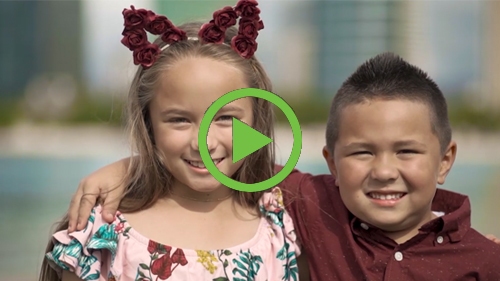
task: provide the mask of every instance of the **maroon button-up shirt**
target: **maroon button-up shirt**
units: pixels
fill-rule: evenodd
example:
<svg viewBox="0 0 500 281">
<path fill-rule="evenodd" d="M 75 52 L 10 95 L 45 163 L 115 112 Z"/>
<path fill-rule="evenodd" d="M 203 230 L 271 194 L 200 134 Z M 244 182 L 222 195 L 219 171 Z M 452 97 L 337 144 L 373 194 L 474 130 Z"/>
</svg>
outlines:
<svg viewBox="0 0 500 281">
<path fill-rule="evenodd" d="M 307 255 L 311 274 L 311 280 L 339 280 L 343 281 L 360 280 L 379 281 L 384 280 L 399 281 L 416 280 L 420 281 L 425 280 L 440 281 L 477 280 L 500 281 L 500 246 L 489 240 L 472 228 L 470 222 L 470 203 L 467 196 L 440 189 L 437 190 L 432 207 L 433 211 L 444 212 L 444 215 L 433 220 L 422 226 L 418 235 L 400 245 L 382 234 L 378 229 L 369 227 L 351 214 L 342 202 L 339 192 L 331 175 L 322 175 L 314 176 L 295 171 L 279 186 L 282 188 L 286 206 L 295 223 L 295 227 L 302 242 L 303 250 Z"/>
</svg>

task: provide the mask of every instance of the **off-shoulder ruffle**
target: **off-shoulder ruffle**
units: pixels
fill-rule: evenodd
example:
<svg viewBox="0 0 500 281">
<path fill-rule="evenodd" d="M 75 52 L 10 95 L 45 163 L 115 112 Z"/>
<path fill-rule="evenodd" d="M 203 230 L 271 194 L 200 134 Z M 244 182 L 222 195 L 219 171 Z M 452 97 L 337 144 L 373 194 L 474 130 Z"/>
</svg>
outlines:
<svg viewBox="0 0 500 281">
<path fill-rule="evenodd" d="M 294 224 L 292 219 L 286 211 L 284 205 L 282 192 L 279 187 L 274 187 L 270 192 L 266 192 L 261 198 L 259 203 L 260 207 L 260 211 L 272 224 L 275 230 L 275 234 L 279 236 L 282 234 L 286 237 L 286 239 L 294 244 L 294 248 L 296 256 L 300 255 L 300 245 L 295 232 Z"/>
<path fill-rule="evenodd" d="M 107 272 L 101 272 L 106 268 L 102 266 L 103 259 L 111 259 L 106 264 L 111 264 L 115 257 L 118 244 L 118 232 L 115 228 L 117 224 L 109 224 L 103 222 L 100 215 L 101 207 L 97 206 L 92 211 L 86 228 L 80 231 L 70 233 L 66 230 L 57 232 L 53 236 L 54 247 L 52 251 L 46 254 L 46 257 L 53 268 L 61 275 L 63 270 L 74 272 L 77 276 L 83 280 L 107 280 Z"/>
</svg>

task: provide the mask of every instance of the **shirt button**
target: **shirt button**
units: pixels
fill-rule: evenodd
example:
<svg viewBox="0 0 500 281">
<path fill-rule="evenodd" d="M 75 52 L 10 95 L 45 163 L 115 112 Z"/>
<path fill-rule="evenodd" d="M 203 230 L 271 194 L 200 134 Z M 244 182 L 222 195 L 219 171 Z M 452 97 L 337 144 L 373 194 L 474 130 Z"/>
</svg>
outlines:
<svg viewBox="0 0 500 281">
<path fill-rule="evenodd" d="M 403 255 L 402 253 L 398 251 L 399 252 L 396 252 L 394 256 L 397 261 L 402 261 L 403 259 Z"/>
<path fill-rule="evenodd" d="M 440 244 L 443 243 L 443 239 L 444 240 L 442 236 L 438 236 L 436 241 L 438 241 L 436 242 Z"/>
<path fill-rule="evenodd" d="M 363 229 L 368 230 L 369 228 L 369 226 L 367 224 L 363 223 L 360 224 L 360 225 Z"/>
</svg>

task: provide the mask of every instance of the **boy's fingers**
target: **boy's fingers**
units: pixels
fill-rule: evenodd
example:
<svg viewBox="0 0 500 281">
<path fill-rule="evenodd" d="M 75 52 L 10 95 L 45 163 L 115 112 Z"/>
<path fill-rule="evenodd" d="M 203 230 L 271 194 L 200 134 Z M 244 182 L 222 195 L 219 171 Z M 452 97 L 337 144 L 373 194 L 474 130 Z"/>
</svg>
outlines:
<svg viewBox="0 0 500 281">
<path fill-rule="evenodd" d="M 103 204 L 103 209 L 102 214 L 103 220 L 109 223 L 111 223 L 114 221 L 116 212 L 117 212 L 121 198 L 121 193 L 117 191 L 119 190 L 117 189 L 112 189 L 107 195 L 105 200 Z"/>
<path fill-rule="evenodd" d="M 84 229 L 88 222 L 89 217 L 93 207 L 94 207 L 96 202 L 99 195 L 97 194 L 88 193 L 81 196 L 78 212 L 77 217 L 78 217 L 77 221 L 76 230 L 80 230 Z"/>
<path fill-rule="evenodd" d="M 489 234 L 485 236 L 487 237 L 487 238 L 492 241 L 500 245 L 500 239 L 496 238 L 497 237 L 491 234 Z"/>
<path fill-rule="evenodd" d="M 70 204 L 68 211 L 68 220 L 69 218 L 68 232 L 72 232 L 72 231 L 76 230 L 76 226 L 78 217 L 78 211 L 80 206 L 81 190 L 81 186 L 79 186 L 77 190 L 73 195 L 71 199 Z"/>
</svg>

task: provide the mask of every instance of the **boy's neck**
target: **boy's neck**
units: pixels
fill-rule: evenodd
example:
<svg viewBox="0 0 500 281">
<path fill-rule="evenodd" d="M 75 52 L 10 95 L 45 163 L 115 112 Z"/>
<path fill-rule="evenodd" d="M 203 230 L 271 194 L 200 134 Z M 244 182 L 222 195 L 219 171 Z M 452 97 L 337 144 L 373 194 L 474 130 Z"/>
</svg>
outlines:
<svg viewBox="0 0 500 281">
<path fill-rule="evenodd" d="M 429 212 L 426 217 L 423 218 L 420 223 L 411 228 L 408 228 L 400 231 L 390 232 L 383 232 L 385 235 L 393 240 L 398 244 L 402 244 L 406 242 L 417 235 L 419 233 L 419 229 L 425 224 L 438 217 L 433 212 Z"/>
</svg>

